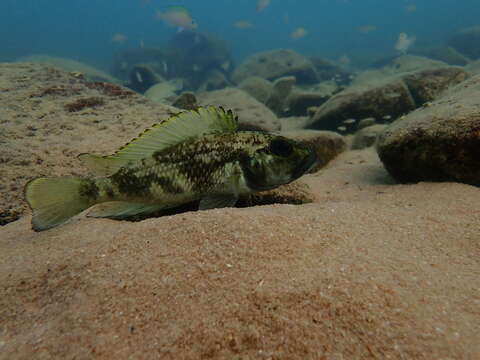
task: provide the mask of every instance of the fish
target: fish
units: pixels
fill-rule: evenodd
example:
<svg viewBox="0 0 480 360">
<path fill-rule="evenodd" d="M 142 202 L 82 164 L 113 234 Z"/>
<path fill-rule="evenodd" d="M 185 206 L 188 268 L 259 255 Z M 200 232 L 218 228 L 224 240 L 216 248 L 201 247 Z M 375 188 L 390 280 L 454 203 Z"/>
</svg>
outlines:
<svg viewBox="0 0 480 360">
<path fill-rule="evenodd" d="M 156 17 L 167 25 L 179 28 L 179 32 L 185 29 L 193 30 L 197 28 L 198 26 L 191 16 L 189 12 L 185 7 L 181 6 L 170 6 L 164 11 L 156 11 Z"/>
<path fill-rule="evenodd" d="M 412 46 L 416 39 L 415 36 L 413 36 L 409 37 L 405 32 L 401 32 L 403 33 L 400 33 L 398 38 L 395 44 L 394 48 L 398 51 L 403 54 L 405 54 L 410 47 Z"/>
<path fill-rule="evenodd" d="M 364 34 L 367 34 L 376 30 L 377 30 L 377 27 L 374 25 L 364 25 L 357 28 L 357 31 Z"/>
<path fill-rule="evenodd" d="M 308 33 L 306 29 L 302 27 L 299 27 L 290 33 L 289 37 L 294 40 L 296 40 L 302 38 L 308 34 L 306 33 Z"/>
<path fill-rule="evenodd" d="M 407 5 L 405 8 L 406 11 L 410 13 L 412 13 L 416 11 L 417 10 L 417 6 L 414 4 L 409 4 L 411 5 Z"/>
<path fill-rule="evenodd" d="M 112 37 L 112 42 L 119 43 L 123 43 L 128 40 L 128 37 L 125 35 L 121 33 L 115 33 Z"/>
<path fill-rule="evenodd" d="M 78 156 L 79 160 L 96 176 L 88 177 L 42 177 L 31 180 L 26 184 L 24 192 L 26 200 L 32 210 L 32 228 L 36 231 L 47 230 L 67 222 L 74 216 L 90 208 L 87 217 L 123 219 L 136 215 L 143 215 L 193 202 L 199 200 L 199 210 L 234 206 L 240 195 L 249 194 L 272 189 L 296 180 L 316 166 L 318 160 L 315 150 L 308 146 L 278 134 L 255 131 L 239 131 L 238 126 L 238 117 L 230 110 L 214 106 L 208 106 L 175 114 L 146 130 L 113 154 L 106 156 L 85 153 Z"/>
<path fill-rule="evenodd" d="M 263 10 L 270 5 L 271 0 L 257 0 L 256 5 L 256 11 L 259 12 Z"/>
<path fill-rule="evenodd" d="M 235 22 L 234 21 L 233 26 L 239 29 L 246 29 L 253 28 L 254 26 L 250 21 L 246 20 L 239 20 Z"/>
</svg>

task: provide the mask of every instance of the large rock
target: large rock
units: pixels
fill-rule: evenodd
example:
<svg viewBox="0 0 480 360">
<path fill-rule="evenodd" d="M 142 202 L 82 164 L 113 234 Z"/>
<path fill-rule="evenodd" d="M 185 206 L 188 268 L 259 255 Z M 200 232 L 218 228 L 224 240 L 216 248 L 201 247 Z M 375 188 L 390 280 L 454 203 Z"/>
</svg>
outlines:
<svg viewBox="0 0 480 360">
<path fill-rule="evenodd" d="M 395 179 L 400 182 L 439 181 L 457 181 L 480 186 L 480 106 L 478 100 L 480 96 L 480 76 L 478 75 L 450 90 L 440 99 L 392 123 L 380 136 L 377 147 L 379 155 L 386 168 Z"/>
<path fill-rule="evenodd" d="M 433 59 L 437 60 L 442 61 L 450 65 L 463 66 L 467 64 L 471 61 L 468 57 L 451 47 L 445 46 L 441 47 L 436 47 L 420 49 L 421 48 L 415 49 L 414 53 L 420 55 Z"/>
<path fill-rule="evenodd" d="M 273 86 L 272 82 L 257 76 L 253 76 L 247 78 L 238 84 L 238 88 L 246 92 L 264 105 L 272 92 Z"/>
<path fill-rule="evenodd" d="M 126 88 L 103 82 L 88 82 L 70 73 L 48 65 L 19 63 L 17 64 L 0 64 L 0 88 L 1 98 L 0 125 L 0 146 L 2 150 L 0 156 L 0 224 L 15 220 L 24 210 L 23 189 L 26 182 L 35 177 L 48 175 L 53 176 L 84 175 L 88 173 L 77 159 L 78 154 L 86 152 L 109 154 L 113 152 L 151 125 L 168 117 L 170 112 L 178 112 L 178 109 L 165 105 L 156 104 Z"/>
<path fill-rule="evenodd" d="M 331 98 L 319 108 L 309 123 L 309 127 L 319 129 L 334 130 L 341 126 L 341 122 L 348 118 L 358 119 L 372 117 L 378 120 L 387 119 L 394 119 L 411 111 L 427 102 L 431 101 L 438 97 L 449 87 L 456 85 L 470 76 L 462 67 L 446 67 L 434 68 L 402 73 L 377 79 L 372 79 L 370 83 L 365 82 L 348 88 Z"/>
<path fill-rule="evenodd" d="M 296 81 L 295 77 L 291 76 L 289 76 L 276 79 L 273 83 L 273 87 L 270 95 L 265 104 L 268 107 L 277 115 L 282 115 L 287 109 L 287 98 L 290 94 Z"/>
<path fill-rule="evenodd" d="M 317 83 L 318 79 L 315 68 L 311 61 L 306 57 L 290 49 L 277 49 L 255 54 L 249 57 L 235 69 L 232 76 L 233 80 L 238 84 L 249 77 L 256 76 L 272 81 L 278 78 L 286 76 L 295 76 L 298 83 Z"/>
<path fill-rule="evenodd" d="M 410 91 L 411 94 L 414 99 L 417 106 L 420 106 L 427 102 L 432 101 L 439 96 L 448 88 L 466 80 L 470 75 L 460 67 L 440 67 L 442 68 L 427 69 L 405 74 L 402 77 Z"/>
<path fill-rule="evenodd" d="M 478 45 L 480 42 L 480 26 L 477 25 L 469 28 L 463 29 L 458 32 L 451 37 L 448 42 L 450 46 L 454 48 L 460 52 L 473 59 L 477 59 L 480 58 L 480 48 Z"/>
<path fill-rule="evenodd" d="M 358 119 L 369 117 L 380 119 L 386 116 L 398 117 L 415 109 L 416 105 L 405 83 L 399 78 L 394 80 L 389 80 L 382 84 L 371 88 L 349 88 L 331 98 L 321 106 L 310 120 L 307 126 L 310 128 L 326 130 L 335 130 L 341 125 L 344 120 L 349 118 Z"/>
<path fill-rule="evenodd" d="M 353 78 L 352 74 L 343 69 L 338 65 L 328 60 L 321 57 L 313 56 L 309 58 L 314 65 L 317 75 L 319 81 L 329 81 L 333 80 L 341 85 L 346 85 L 350 83 L 352 78 Z"/>
<path fill-rule="evenodd" d="M 357 131 L 354 136 L 351 147 L 352 149 L 357 150 L 372 146 L 375 144 L 379 134 L 383 132 L 388 125 L 382 124 L 376 124 L 370 126 L 364 127 Z"/>
<path fill-rule="evenodd" d="M 19 63 L 36 63 L 52 65 L 65 71 L 70 72 L 78 77 L 82 77 L 89 81 L 94 81 L 109 82 L 117 84 L 122 84 L 123 82 L 117 78 L 107 73 L 92 66 L 72 59 L 47 55 L 30 55 L 32 56 L 21 57 L 15 61 Z"/>
<path fill-rule="evenodd" d="M 233 69 L 233 60 L 226 42 L 215 35 L 196 31 L 182 31 L 176 33 L 172 38 L 169 44 L 169 78 L 180 78 L 184 79 L 185 87 L 193 90 L 197 89 L 206 82 L 212 79 L 213 74 L 219 72 L 225 76 L 224 81 Z M 212 90 L 219 87 L 209 87 L 205 84 L 206 90 Z"/>
<path fill-rule="evenodd" d="M 304 130 L 296 130 L 282 131 L 281 134 L 287 137 L 292 138 L 314 149 L 317 155 L 318 163 L 309 173 L 313 173 L 321 169 L 339 154 L 346 150 L 347 146 L 344 137 L 334 132 L 326 131 L 310 130 L 306 129 Z"/>
<path fill-rule="evenodd" d="M 239 127 L 244 130 L 278 131 L 281 127 L 279 121 L 275 115 L 270 109 L 242 90 L 235 88 L 227 88 L 225 89 L 207 92 L 202 92 L 197 94 L 197 98 L 199 105 L 211 105 L 222 106 L 228 109 L 232 109 L 238 115 L 239 121 Z"/>
</svg>

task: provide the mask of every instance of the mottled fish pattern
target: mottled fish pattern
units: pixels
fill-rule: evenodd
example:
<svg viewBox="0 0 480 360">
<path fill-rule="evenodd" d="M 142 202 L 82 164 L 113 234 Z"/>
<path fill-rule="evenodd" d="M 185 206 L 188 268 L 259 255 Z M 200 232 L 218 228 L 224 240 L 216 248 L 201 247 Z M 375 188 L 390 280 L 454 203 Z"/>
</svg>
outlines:
<svg viewBox="0 0 480 360">
<path fill-rule="evenodd" d="M 94 205 L 87 216 L 114 218 L 122 218 L 174 207 L 200 199 L 200 209 L 234 206 L 240 195 L 271 189 L 290 182 L 301 176 L 316 164 L 316 156 L 313 150 L 285 137 L 259 132 L 237 132 L 237 120 L 231 111 L 211 106 L 178 114 L 146 131 L 110 156 L 100 156 L 82 153 L 78 158 L 99 177 L 93 178 L 38 178 L 27 183 L 25 190 L 26 199 L 33 211 L 32 224 L 33 229 L 39 231 L 48 229 L 66 222 L 73 216 Z"/>
</svg>

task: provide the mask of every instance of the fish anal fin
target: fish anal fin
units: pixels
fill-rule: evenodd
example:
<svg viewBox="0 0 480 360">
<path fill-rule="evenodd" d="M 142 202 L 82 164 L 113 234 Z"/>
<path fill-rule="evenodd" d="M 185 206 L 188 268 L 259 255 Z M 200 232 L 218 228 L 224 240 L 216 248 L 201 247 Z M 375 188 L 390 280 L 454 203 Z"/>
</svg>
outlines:
<svg viewBox="0 0 480 360">
<path fill-rule="evenodd" d="M 137 203 L 128 202 L 124 201 L 114 201 L 110 202 L 107 202 L 96 205 L 87 215 L 87 217 L 106 218 L 120 219 L 127 218 L 131 216 L 142 214 L 146 214 L 154 212 L 162 209 L 166 206 L 159 204 Z"/>
</svg>

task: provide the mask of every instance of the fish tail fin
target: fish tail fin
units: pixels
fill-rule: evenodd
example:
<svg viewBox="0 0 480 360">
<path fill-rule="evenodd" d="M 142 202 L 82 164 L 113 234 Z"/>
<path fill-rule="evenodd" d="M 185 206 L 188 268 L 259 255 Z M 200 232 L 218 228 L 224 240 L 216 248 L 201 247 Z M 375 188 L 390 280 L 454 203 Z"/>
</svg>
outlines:
<svg viewBox="0 0 480 360">
<path fill-rule="evenodd" d="M 86 179 L 76 178 L 37 178 L 28 182 L 25 187 L 25 198 L 31 208 L 33 213 L 32 220 L 32 228 L 36 231 L 40 231 L 50 229 L 63 223 L 96 203 L 95 199 L 98 197 L 98 188 L 94 181 Z"/>
</svg>

